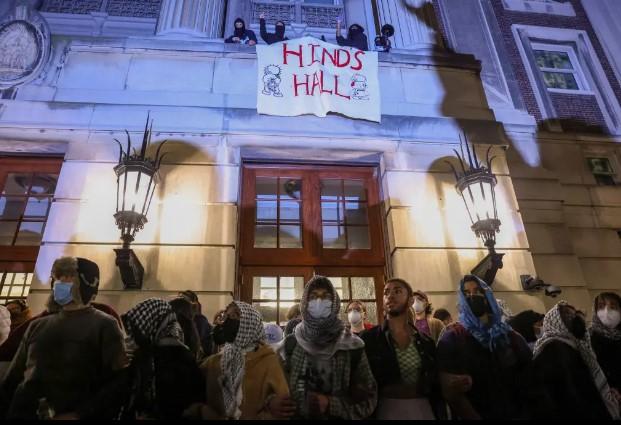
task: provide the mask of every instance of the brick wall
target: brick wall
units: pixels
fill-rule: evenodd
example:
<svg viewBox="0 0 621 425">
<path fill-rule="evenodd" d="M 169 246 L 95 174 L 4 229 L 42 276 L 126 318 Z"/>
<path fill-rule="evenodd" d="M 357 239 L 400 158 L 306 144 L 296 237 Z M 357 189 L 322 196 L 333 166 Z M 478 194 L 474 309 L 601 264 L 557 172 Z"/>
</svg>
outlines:
<svg viewBox="0 0 621 425">
<path fill-rule="evenodd" d="M 535 97 L 511 29 L 511 25 L 518 24 L 557 28 L 568 28 L 586 31 L 617 98 L 621 101 L 621 86 L 615 77 L 614 72 L 606 57 L 602 47 L 579 0 L 569 0 L 572 4 L 576 13 L 576 17 L 570 17 L 538 13 L 521 12 L 506 10 L 503 5 L 501 0 L 490 0 L 499 23 L 515 74 L 520 86 L 523 98 L 528 112 L 536 117 L 539 122 L 542 118 Z M 594 115 L 590 108 L 583 114 L 580 101 L 562 104 L 562 114 L 582 119 L 589 122 L 597 115 L 601 115 L 601 111 Z"/>
<path fill-rule="evenodd" d="M 605 132 L 606 126 L 606 122 L 594 95 L 577 95 L 557 93 L 550 93 L 551 100 L 558 115 L 557 116 L 561 122 L 564 131 L 595 132 L 600 133 Z"/>
</svg>

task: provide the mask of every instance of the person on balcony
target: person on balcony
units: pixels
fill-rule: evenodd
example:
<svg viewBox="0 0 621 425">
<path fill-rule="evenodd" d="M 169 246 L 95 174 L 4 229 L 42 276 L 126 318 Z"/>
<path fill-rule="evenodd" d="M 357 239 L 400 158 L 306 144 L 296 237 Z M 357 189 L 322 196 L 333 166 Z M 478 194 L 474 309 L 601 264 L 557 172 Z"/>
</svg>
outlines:
<svg viewBox="0 0 621 425">
<path fill-rule="evenodd" d="M 352 24 L 349 28 L 347 38 L 344 38 L 341 33 L 341 21 L 342 20 L 338 19 L 336 29 L 336 39 L 339 46 L 347 46 L 356 48 L 363 51 L 368 51 L 368 41 L 366 36 L 364 33 L 364 28 L 357 24 Z"/>
<path fill-rule="evenodd" d="M 268 33 L 266 27 L 265 14 L 261 12 L 260 17 L 260 34 L 262 39 L 269 45 L 279 42 L 289 40 L 285 35 L 285 23 L 282 21 L 276 21 L 275 26 L 275 33 Z"/>
<path fill-rule="evenodd" d="M 225 43 L 230 43 L 243 44 L 253 46 L 257 44 L 257 39 L 255 33 L 251 30 L 246 29 L 245 23 L 243 19 L 237 18 L 234 23 L 235 28 L 234 30 L 234 34 L 226 39 L 225 38 Z"/>
</svg>

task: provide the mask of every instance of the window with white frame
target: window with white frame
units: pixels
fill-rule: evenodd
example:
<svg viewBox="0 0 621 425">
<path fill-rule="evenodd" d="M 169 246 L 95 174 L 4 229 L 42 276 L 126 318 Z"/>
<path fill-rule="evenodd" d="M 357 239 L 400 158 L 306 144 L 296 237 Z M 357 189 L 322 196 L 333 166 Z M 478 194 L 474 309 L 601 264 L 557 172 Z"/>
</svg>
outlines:
<svg viewBox="0 0 621 425">
<path fill-rule="evenodd" d="M 550 44 L 532 43 L 532 49 L 536 64 L 540 71 L 545 85 L 549 91 L 558 92 L 588 92 L 589 90 L 578 60 L 574 50 L 571 46 Z"/>
</svg>

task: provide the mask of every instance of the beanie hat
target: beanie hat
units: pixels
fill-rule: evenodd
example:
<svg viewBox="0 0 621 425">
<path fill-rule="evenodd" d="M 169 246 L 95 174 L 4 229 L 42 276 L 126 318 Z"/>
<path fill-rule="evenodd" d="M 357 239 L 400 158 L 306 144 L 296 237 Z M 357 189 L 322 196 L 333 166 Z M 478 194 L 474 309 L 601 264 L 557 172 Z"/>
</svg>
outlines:
<svg viewBox="0 0 621 425">
<path fill-rule="evenodd" d="M 100 273 L 97 264 L 87 259 L 77 257 L 77 274 L 79 282 L 79 288 L 80 294 L 83 304 L 88 304 L 98 292 L 99 281 Z"/>
</svg>

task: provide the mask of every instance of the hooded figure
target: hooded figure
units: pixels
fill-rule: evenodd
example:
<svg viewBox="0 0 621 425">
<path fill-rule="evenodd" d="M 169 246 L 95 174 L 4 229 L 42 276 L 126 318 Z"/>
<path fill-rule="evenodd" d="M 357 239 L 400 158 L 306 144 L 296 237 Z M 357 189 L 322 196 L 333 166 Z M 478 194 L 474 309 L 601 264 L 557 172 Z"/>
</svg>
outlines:
<svg viewBox="0 0 621 425">
<path fill-rule="evenodd" d="M 349 28 L 347 38 L 342 37 L 340 33 L 340 27 L 337 31 L 337 35 L 336 39 L 339 46 L 347 46 L 356 48 L 363 51 L 368 51 L 368 41 L 366 36 L 364 33 L 364 28 L 357 24 L 352 24 Z"/>
<path fill-rule="evenodd" d="M 261 314 L 252 306 L 243 302 L 235 301 L 227 307 L 225 321 L 215 326 L 214 334 L 217 343 L 225 343 L 222 351 L 206 360 L 201 367 L 207 376 L 207 395 L 208 405 L 201 406 L 201 419 L 269 419 L 277 417 L 287 417 L 287 413 L 280 410 L 275 406 L 292 403 L 288 399 L 289 389 L 277 356 L 273 350 L 265 344 L 265 334 Z M 287 410 L 292 411 L 292 405 Z"/>
<path fill-rule="evenodd" d="M 24 323 L 31 319 L 32 316 L 31 311 L 25 300 L 20 299 L 18 300 L 12 300 L 6 303 L 6 308 L 10 311 L 11 323 L 10 327 L 12 332 L 14 330 Z"/>
<path fill-rule="evenodd" d="M 225 39 L 225 43 L 233 43 L 253 45 L 257 43 L 257 39 L 255 33 L 251 30 L 246 29 L 245 23 L 243 19 L 237 18 L 234 24 L 235 26 L 233 35 Z"/>
<path fill-rule="evenodd" d="M 534 419 L 575 420 L 602 420 L 619 419 L 619 404 L 609 386 L 606 378 L 599 365 L 595 354 L 592 349 L 583 314 L 562 300 L 546 314 L 543 323 L 543 335 L 536 343 L 534 351 L 532 392 L 531 394 Z"/>
<path fill-rule="evenodd" d="M 367 418 L 374 412 L 377 401 L 377 386 L 364 351 L 364 342 L 347 328 L 339 318 L 341 304 L 339 296 L 328 278 L 321 276 L 315 276 L 306 285 L 300 305 L 303 320 L 277 349 L 283 359 L 293 398 L 297 405 L 296 416 L 300 418 L 331 418 L 351 420 Z"/>
<path fill-rule="evenodd" d="M 526 388 L 524 376 L 530 364 L 532 355 L 524 339 L 502 320 L 502 312 L 489 286 L 476 276 L 468 275 L 461 280 L 458 291 L 459 307 L 459 322 L 449 325 L 441 335 L 437 348 L 437 359 L 444 396 L 450 405 L 455 418 L 466 419 L 520 419 L 526 416 L 522 402 Z"/>
<path fill-rule="evenodd" d="M 607 378 L 610 386 L 621 393 L 621 298 L 618 294 L 611 292 L 605 292 L 600 294 L 595 298 L 594 303 L 593 314 L 590 331 L 592 347 L 597 357 L 598 362 Z"/>
<path fill-rule="evenodd" d="M 90 304 L 99 289 L 99 267 L 94 263 L 84 258 L 64 257 L 55 261 L 52 268 L 52 293 L 48 305 L 57 309 L 57 313 L 35 319 L 28 326 L 2 385 L 2 396 L 13 395 L 8 417 L 26 419 L 47 418 L 64 419 L 85 419 L 89 418 L 110 419 L 117 416 L 121 402 L 119 388 L 123 388 L 122 369 L 127 365 L 122 333 L 114 317 L 94 309 Z"/>
<path fill-rule="evenodd" d="M 122 317 L 129 340 L 129 344 L 135 347 L 130 368 L 131 382 L 123 419 L 181 419 L 184 410 L 194 403 L 203 401 L 204 381 L 196 362 L 195 356 L 185 344 L 183 330 L 170 303 L 162 299 L 150 298 L 135 306 L 126 313 Z"/>
<path fill-rule="evenodd" d="M 508 320 L 507 323 L 525 339 L 531 349 L 533 349 L 536 341 L 541 335 L 541 329 L 544 317 L 543 314 L 531 310 L 527 310 L 517 314 Z"/>
<path fill-rule="evenodd" d="M 275 33 L 268 33 L 266 27 L 266 22 L 264 18 L 260 18 L 260 34 L 262 39 L 269 45 L 279 42 L 289 40 L 285 35 L 285 31 L 286 27 L 284 21 L 276 21 L 275 26 Z"/>
</svg>

